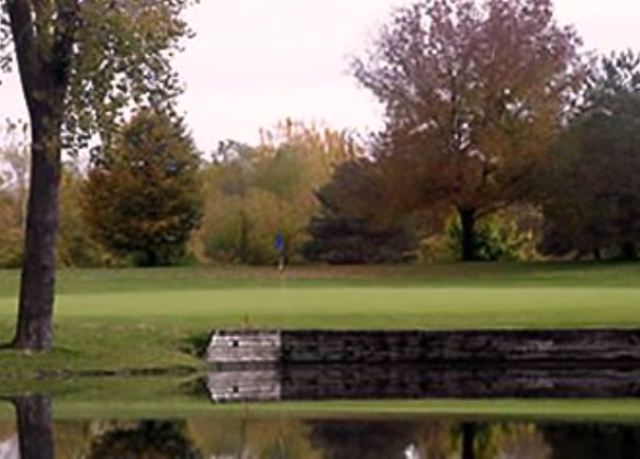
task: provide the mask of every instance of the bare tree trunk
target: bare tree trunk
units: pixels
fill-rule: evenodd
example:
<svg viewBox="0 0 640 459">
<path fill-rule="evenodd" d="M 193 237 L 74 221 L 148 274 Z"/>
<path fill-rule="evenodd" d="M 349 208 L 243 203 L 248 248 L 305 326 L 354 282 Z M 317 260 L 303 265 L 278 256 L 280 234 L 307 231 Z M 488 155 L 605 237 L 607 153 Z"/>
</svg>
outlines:
<svg viewBox="0 0 640 459">
<path fill-rule="evenodd" d="M 13 400 L 16 412 L 20 457 L 26 459 L 54 459 L 54 443 L 52 421 L 52 414 L 51 401 L 47 398 L 41 395 L 19 396 Z"/>
<path fill-rule="evenodd" d="M 478 255 L 476 252 L 476 233 L 475 235 L 476 218 L 475 211 L 466 209 L 458 209 L 461 233 L 461 261 L 478 261 Z"/>
<path fill-rule="evenodd" d="M 60 151 L 57 130 L 59 125 L 44 113 L 39 119 L 32 119 L 32 149 L 31 176 L 28 205 L 24 254 L 22 273 L 17 327 L 13 345 L 18 349 L 38 351 L 46 351 L 52 349 L 53 331 L 52 326 L 55 288 L 56 256 L 55 248 L 59 222 L 58 199 L 60 176 Z"/>
</svg>

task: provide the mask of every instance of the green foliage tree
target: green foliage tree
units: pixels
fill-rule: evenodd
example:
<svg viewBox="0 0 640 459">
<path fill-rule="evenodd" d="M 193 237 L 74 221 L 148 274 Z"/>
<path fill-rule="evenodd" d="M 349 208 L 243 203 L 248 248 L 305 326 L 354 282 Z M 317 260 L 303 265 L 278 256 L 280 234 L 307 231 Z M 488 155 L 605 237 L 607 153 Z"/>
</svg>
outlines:
<svg viewBox="0 0 640 459">
<path fill-rule="evenodd" d="M 545 232 L 540 248 L 543 253 L 560 256 L 572 253 L 579 255 L 593 254 L 597 259 L 607 253 L 629 259 L 637 257 L 637 245 L 640 240 L 640 190 L 638 179 L 640 175 L 640 56 L 629 51 L 603 58 L 591 74 L 583 103 L 571 123 L 567 131 L 558 143 L 556 162 L 545 176 L 544 187 L 547 195 L 544 202 Z"/>
<path fill-rule="evenodd" d="M 555 23 L 552 0 L 425 0 L 397 10 L 383 31 L 368 58 L 355 60 L 354 73 L 359 82 L 373 93 L 385 108 L 385 128 L 377 138 L 377 159 L 390 176 L 396 178 L 395 187 L 388 188 L 399 208 L 409 211 L 427 206 L 445 203 L 457 213 L 461 230 L 461 252 L 463 260 L 477 260 L 476 225 L 480 219 L 528 198 L 540 167 L 548 160 L 547 149 L 564 121 L 567 104 L 572 101 L 583 77 L 583 68 L 577 52 L 580 41 L 573 31 Z"/>
<path fill-rule="evenodd" d="M 4 132 L 3 142 L 0 146 L 0 226 L 3 230 L 0 234 L 0 267 L 16 268 L 21 265 L 23 257 L 25 213 L 29 182 L 29 153 L 28 126 L 23 123 L 8 122 Z M 102 263 L 104 255 L 97 244 L 90 238 L 87 227 L 81 217 L 79 206 L 79 190 L 84 179 L 71 163 L 66 163 L 61 171 L 60 202 L 60 234 L 57 253 L 58 263 L 67 266 L 94 266 Z"/>
<path fill-rule="evenodd" d="M 308 238 L 307 227 L 310 218 L 318 209 L 319 205 L 314 196 L 314 190 L 328 181 L 334 166 L 354 154 L 357 148 L 346 133 L 329 130 L 288 121 L 280 124 L 273 132 L 263 131 L 261 144 L 255 148 L 233 142 L 223 144 L 215 156 L 214 161 L 204 172 L 205 204 L 203 223 L 196 237 L 196 243 L 207 259 L 256 264 L 267 264 L 275 261 L 278 257 L 274 244 L 275 234 L 282 234 L 286 243 L 286 256 L 292 260 L 301 259 L 303 246 Z"/>
<path fill-rule="evenodd" d="M 477 223 L 476 234 L 474 240 L 474 250 L 477 255 L 477 259 L 481 261 L 506 261 L 524 260 L 532 258 L 535 252 L 537 231 L 520 223 L 514 209 L 507 209 L 487 217 Z M 462 234 L 462 230 L 458 219 L 452 219 L 447 229 L 447 233 L 450 250 L 459 260 L 462 256 L 460 252 Z"/>
<path fill-rule="evenodd" d="M 25 235 L 25 247 L 16 332 L 13 345 L 19 349 L 48 350 L 52 345 L 52 323 L 55 286 L 55 246 L 59 223 L 58 204 L 62 149 L 68 147 L 73 151 L 86 145 L 95 134 L 99 134 L 104 145 L 109 146 L 113 128 L 133 102 L 139 105 L 145 102 L 171 110 L 179 87 L 176 75 L 171 69 L 170 60 L 189 28 L 179 16 L 191 0 L 5 0 L 0 7 L 0 64 L 3 69 L 9 68 L 14 53 L 29 115 L 31 131 L 31 172 Z"/>
<path fill-rule="evenodd" d="M 115 139 L 114 148 L 107 153 L 95 157 L 82 193 L 82 204 L 85 220 L 94 238 L 108 249 L 119 255 L 134 254 L 137 265 L 154 266 L 174 263 L 183 257 L 191 232 L 198 224 L 201 212 L 200 189 L 198 174 L 200 160 L 192 140 L 187 134 L 182 123 L 154 110 L 140 110 Z"/>
</svg>

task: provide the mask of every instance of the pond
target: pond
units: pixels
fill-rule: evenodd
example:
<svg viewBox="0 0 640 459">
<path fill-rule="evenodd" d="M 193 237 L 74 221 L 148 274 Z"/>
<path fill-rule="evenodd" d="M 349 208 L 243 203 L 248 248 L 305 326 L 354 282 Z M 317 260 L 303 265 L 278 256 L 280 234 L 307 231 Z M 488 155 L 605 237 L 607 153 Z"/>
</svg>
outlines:
<svg viewBox="0 0 640 459">
<path fill-rule="evenodd" d="M 316 458 L 339 459 L 367 458 L 444 459 L 454 458 L 469 459 L 568 459 L 637 458 L 640 454 L 640 425 L 633 424 L 484 419 L 449 417 L 394 416 L 387 418 L 360 415 L 347 417 L 297 416 L 293 414 L 210 416 L 194 416 L 183 418 L 146 418 L 142 419 L 114 418 L 69 419 L 57 420 L 48 425 L 27 418 L 37 412 L 24 413 L 18 424 L 8 421 L 0 423 L 0 459 L 20 458 L 20 441 L 24 442 L 22 457 L 42 459 L 63 458 L 120 458 L 186 458 L 230 459 L 269 458 Z"/>
<path fill-rule="evenodd" d="M 328 366 L 291 369 L 257 368 L 238 368 L 191 376 L 76 379 L 35 382 L 28 392 L 0 388 L 0 459 L 98 459 L 149 459 L 178 458 L 193 459 L 313 458 L 339 459 L 565 459 L 640 458 L 640 403 L 634 371 L 593 369 L 590 374 L 555 370 L 500 369 L 443 371 L 395 367 L 385 379 L 380 368 Z M 582 390 L 576 381 L 584 377 Z"/>
</svg>

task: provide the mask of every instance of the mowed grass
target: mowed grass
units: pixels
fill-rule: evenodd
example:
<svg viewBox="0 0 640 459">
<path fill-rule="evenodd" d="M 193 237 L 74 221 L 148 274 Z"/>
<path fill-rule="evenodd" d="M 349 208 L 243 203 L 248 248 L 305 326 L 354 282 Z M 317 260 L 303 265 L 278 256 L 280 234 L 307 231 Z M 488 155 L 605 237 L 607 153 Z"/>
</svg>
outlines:
<svg viewBox="0 0 640 459">
<path fill-rule="evenodd" d="M 81 372 L 179 368 L 201 369 L 202 364 L 193 352 L 212 329 L 224 327 L 404 329 L 541 328 L 569 328 L 640 327 L 640 264 L 490 264 L 343 268 L 311 267 L 293 268 L 282 278 L 271 268 L 215 267 L 195 267 L 143 270 L 68 270 L 60 272 L 55 327 L 56 348 L 52 354 L 27 356 L 11 351 L 0 351 L 0 377 L 21 376 L 62 371 Z M 11 340 L 15 319 L 18 272 L 0 270 L 0 342 Z"/>
</svg>

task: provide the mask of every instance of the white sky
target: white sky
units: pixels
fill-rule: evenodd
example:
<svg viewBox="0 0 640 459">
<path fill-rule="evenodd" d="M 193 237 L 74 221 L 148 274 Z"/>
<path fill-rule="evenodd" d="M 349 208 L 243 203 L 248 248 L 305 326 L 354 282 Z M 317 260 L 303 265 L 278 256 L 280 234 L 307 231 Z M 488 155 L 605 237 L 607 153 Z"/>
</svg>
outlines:
<svg viewBox="0 0 640 459">
<path fill-rule="evenodd" d="M 346 128 L 364 131 L 377 125 L 380 115 L 378 106 L 348 73 L 348 58 L 363 51 L 392 6 L 407 3 L 407 0 L 202 0 L 188 14 L 188 20 L 198 36 L 186 43 L 186 52 L 175 62 L 187 87 L 181 105 L 199 148 L 207 153 L 213 150 L 219 140 L 230 138 L 251 143 L 257 142 L 259 128 L 271 126 L 285 117 L 324 122 L 335 128 Z M 585 48 L 603 51 L 631 48 L 640 50 L 640 0 L 555 0 L 559 22 L 574 24 L 585 41 Z M 0 92 L 0 118 L 27 118 L 16 75 L 4 76 Z"/>
</svg>

